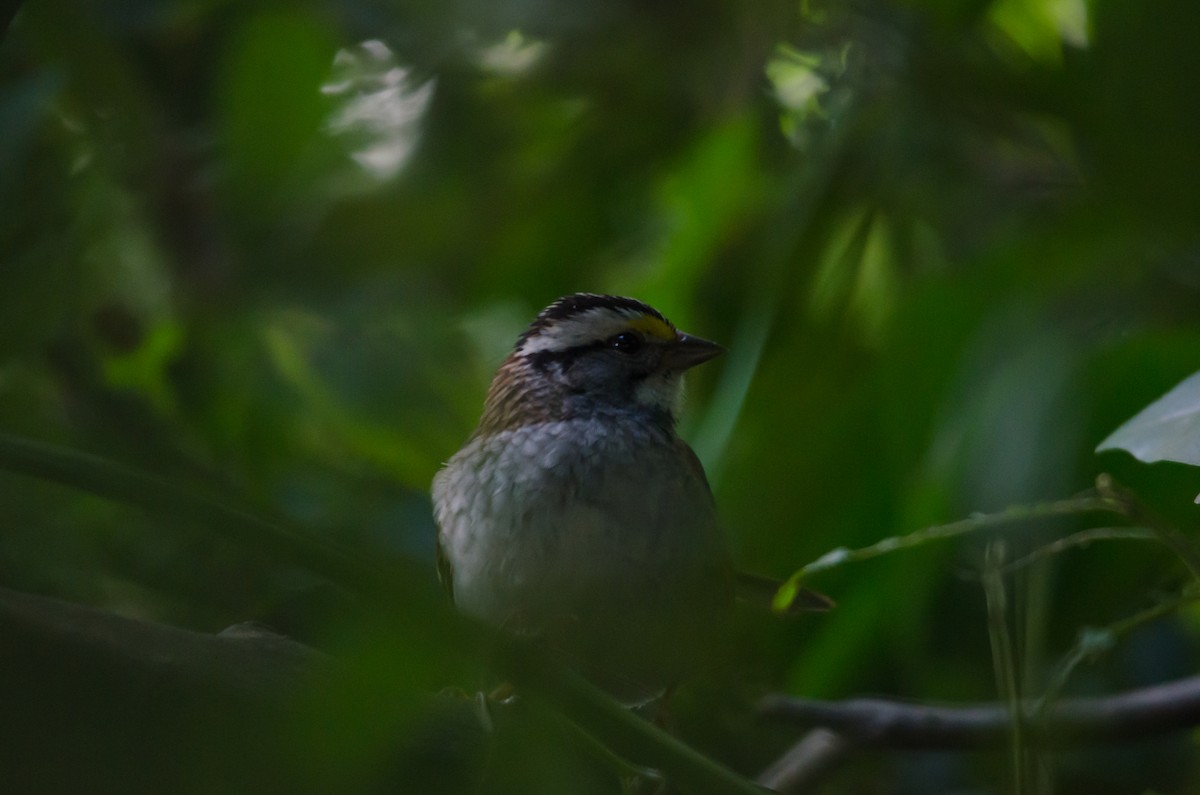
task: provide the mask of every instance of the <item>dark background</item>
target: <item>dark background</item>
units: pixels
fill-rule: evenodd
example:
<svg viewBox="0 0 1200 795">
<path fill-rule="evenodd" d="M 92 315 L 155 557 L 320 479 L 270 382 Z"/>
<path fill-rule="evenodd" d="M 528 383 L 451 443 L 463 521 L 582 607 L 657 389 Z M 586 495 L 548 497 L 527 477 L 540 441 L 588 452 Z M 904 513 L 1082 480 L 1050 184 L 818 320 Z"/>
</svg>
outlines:
<svg viewBox="0 0 1200 795">
<path fill-rule="evenodd" d="M 659 308 L 682 328 L 729 345 L 729 355 L 693 373 L 682 432 L 704 460 L 741 566 L 781 578 L 837 546 L 856 547 L 977 512 L 1073 495 L 1108 470 L 1187 531 L 1197 523 L 1195 470 L 1092 451 L 1111 430 L 1200 366 L 1200 6 L 1189 0 L 1005 0 L 746 2 L 455 1 L 27 0 L 0 45 L 0 430 L 100 454 L 265 515 L 283 517 L 366 554 L 412 558 L 433 578 L 429 479 L 474 427 L 490 375 L 528 320 L 557 295 L 584 290 L 633 295 Z M 1010 560 L 1071 531 L 1115 520 L 1091 517 L 1008 527 L 844 567 L 812 582 L 839 602 L 834 613 L 791 622 L 744 616 L 732 666 L 680 694 L 679 734 L 749 776 L 784 749 L 795 733 L 754 722 L 750 705 L 770 689 L 828 699 L 868 693 L 946 702 L 995 700 L 997 679 L 980 573 L 988 540 L 1002 537 Z M 211 633 L 239 620 L 268 617 L 316 644 L 344 629 L 308 604 L 321 579 L 181 514 L 160 515 L 0 471 L 0 585 Z M 482 753 L 471 745 L 422 770 L 382 765 L 394 740 L 429 730 L 410 701 L 447 685 L 478 686 L 437 644 L 410 639 L 362 670 L 359 693 L 329 697 L 286 729 L 301 779 L 349 792 L 429 787 L 472 772 Z M 1083 627 L 1105 627 L 1180 589 L 1182 567 L 1156 543 L 1115 540 L 1067 551 L 1005 580 L 1022 692 L 1036 697 Z M 1200 789 L 1194 741 L 1183 736 L 1046 758 L 1043 791 L 1114 793 Z M 1194 671 L 1199 613 L 1191 606 L 1130 632 L 1074 673 L 1066 692 L 1101 695 Z M 998 792 L 1006 788 L 1006 753 L 861 755 L 830 784 L 829 792 Z M 500 733 L 490 754 L 512 762 L 490 791 L 616 791 L 616 779 L 546 750 L 546 738 L 527 727 Z M 386 730 L 369 694 L 384 682 L 403 685 Z M 380 639 L 365 630 L 346 643 L 372 654 Z M 305 721 L 323 726 L 319 753 Z"/>
</svg>

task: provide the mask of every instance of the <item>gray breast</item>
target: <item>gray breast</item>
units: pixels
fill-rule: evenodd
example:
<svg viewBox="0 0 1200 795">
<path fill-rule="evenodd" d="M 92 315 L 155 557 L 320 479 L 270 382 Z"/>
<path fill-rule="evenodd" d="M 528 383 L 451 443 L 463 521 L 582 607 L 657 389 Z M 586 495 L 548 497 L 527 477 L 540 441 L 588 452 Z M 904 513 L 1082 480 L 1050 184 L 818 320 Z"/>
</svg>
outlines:
<svg viewBox="0 0 1200 795">
<path fill-rule="evenodd" d="M 464 610 L 494 623 L 527 626 L 533 630 L 559 622 L 565 616 L 634 609 L 649 603 L 676 601 L 686 586 L 723 555 L 707 485 L 663 430 L 634 423 L 575 421 L 538 424 L 475 440 L 454 457 L 435 482 L 434 492 L 443 549 L 453 569 L 455 599 Z"/>
</svg>

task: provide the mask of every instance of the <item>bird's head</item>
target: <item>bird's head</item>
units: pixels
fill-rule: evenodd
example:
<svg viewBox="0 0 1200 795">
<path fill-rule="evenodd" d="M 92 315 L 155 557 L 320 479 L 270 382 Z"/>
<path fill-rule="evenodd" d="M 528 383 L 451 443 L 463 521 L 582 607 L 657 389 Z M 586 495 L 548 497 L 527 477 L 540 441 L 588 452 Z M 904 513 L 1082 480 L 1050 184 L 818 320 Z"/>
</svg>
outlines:
<svg viewBox="0 0 1200 795">
<path fill-rule="evenodd" d="M 665 423 L 673 424 L 682 391 L 683 372 L 724 352 L 721 345 L 681 332 L 656 309 L 632 298 L 582 293 L 563 297 L 546 307 L 522 334 L 492 382 L 481 426 L 496 429 L 577 416 L 643 413 Z"/>
</svg>

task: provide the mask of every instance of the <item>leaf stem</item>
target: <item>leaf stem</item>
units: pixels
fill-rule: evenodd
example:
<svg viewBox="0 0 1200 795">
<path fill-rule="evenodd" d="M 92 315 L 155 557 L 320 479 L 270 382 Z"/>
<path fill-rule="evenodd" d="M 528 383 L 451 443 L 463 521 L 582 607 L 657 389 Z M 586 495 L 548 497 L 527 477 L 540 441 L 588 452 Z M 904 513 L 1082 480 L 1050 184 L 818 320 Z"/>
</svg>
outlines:
<svg viewBox="0 0 1200 795">
<path fill-rule="evenodd" d="M 1153 531 L 1182 561 L 1196 580 L 1200 582 L 1200 553 L 1188 538 L 1174 526 L 1167 522 L 1143 505 L 1130 490 L 1117 483 L 1110 475 L 1102 474 L 1096 478 L 1096 491 L 1100 498 L 1111 506 L 1109 509 L 1126 517 L 1133 522 L 1144 525 Z"/>
<path fill-rule="evenodd" d="M 1044 720 L 1054 703 L 1060 696 L 1075 669 L 1086 660 L 1093 659 L 1113 648 L 1118 638 L 1143 625 L 1167 615 L 1186 605 L 1200 600 L 1200 584 L 1191 582 L 1179 594 L 1143 610 L 1100 628 L 1086 627 L 1081 630 L 1073 647 L 1064 654 L 1037 705 L 1036 710 L 1037 720 Z"/>
<path fill-rule="evenodd" d="M 981 530 L 1032 521 L 1101 511 L 1125 514 L 1112 500 L 1101 497 L 1094 491 L 1090 490 L 1068 499 L 1010 507 L 1000 512 L 987 514 L 979 513 L 955 522 L 927 527 L 906 535 L 888 537 L 866 547 L 855 549 L 840 546 L 794 572 L 777 592 L 773 605 L 777 609 L 782 605 L 790 604 L 796 591 L 805 580 L 813 575 L 850 563 L 865 561 L 901 550 L 915 547 L 934 541 L 970 534 Z"/>
<path fill-rule="evenodd" d="M 1002 573 L 1006 553 L 1004 541 L 997 539 L 988 544 L 986 549 L 982 580 L 987 609 L 987 622 L 998 694 L 1001 702 L 1008 708 L 1010 716 L 1010 741 L 1012 791 L 1017 795 L 1025 791 L 1024 754 L 1020 708 L 1021 696 L 1016 670 L 1014 647 L 1008 623 L 1007 596 Z"/>
</svg>

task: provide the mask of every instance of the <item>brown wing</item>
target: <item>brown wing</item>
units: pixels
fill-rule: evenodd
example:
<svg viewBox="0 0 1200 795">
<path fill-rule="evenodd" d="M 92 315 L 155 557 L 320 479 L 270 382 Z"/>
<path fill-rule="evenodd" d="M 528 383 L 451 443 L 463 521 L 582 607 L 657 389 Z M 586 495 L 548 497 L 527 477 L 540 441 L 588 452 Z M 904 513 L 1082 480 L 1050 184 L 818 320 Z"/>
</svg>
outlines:
<svg viewBox="0 0 1200 795">
<path fill-rule="evenodd" d="M 702 484 L 710 504 L 715 512 L 715 501 L 702 464 L 698 457 L 689 445 L 681 439 L 676 438 L 675 442 L 681 457 L 698 482 Z"/>
<path fill-rule="evenodd" d="M 708 540 L 720 550 L 717 554 L 720 582 L 720 594 L 718 598 L 728 605 L 732 604 L 737 592 L 735 574 L 727 542 L 720 530 L 716 515 L 715 499 L 702 464 L 695 452 L 681 439 L 675 439 L 681 457 L 694 478 L 702 487 L 703 492 L 707 495 L 709 506 L 713 516 L 713 536 Z"/>
<path fill-rule="evenodd" d="M 739 571 L 731 575 L 734 581 L 730 583 L 730 588 L 735 592 L 738 599 L 753 605 L 760 606 L 768 610 L 773 609 L 774 596 L 782 582 L 758 575 Z M 799 588 L 791 603 L 785 608 L 778 611 L 783 615 L 794 615 L 806 612 L 825 612 L 836 606 L 832 599 L 818 592 L 805 588 Z M 702 465 L 694 451 L 683 440 L 677 440 L 681 454 L 696 478 L 703 484 L 715 511 L 715 502 Z"/>
<path fill-rule="evenodd" d="M 453 584 L 453 569 L 450 561 L 446 555 L 441 540 L 440 532 L 436 540 L 436 567 L 439 581 L 440 581 L 453 603 L 454 599 Z"/>
</svg>

